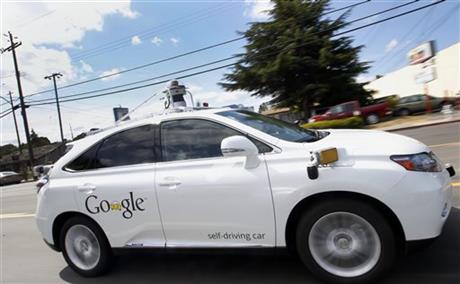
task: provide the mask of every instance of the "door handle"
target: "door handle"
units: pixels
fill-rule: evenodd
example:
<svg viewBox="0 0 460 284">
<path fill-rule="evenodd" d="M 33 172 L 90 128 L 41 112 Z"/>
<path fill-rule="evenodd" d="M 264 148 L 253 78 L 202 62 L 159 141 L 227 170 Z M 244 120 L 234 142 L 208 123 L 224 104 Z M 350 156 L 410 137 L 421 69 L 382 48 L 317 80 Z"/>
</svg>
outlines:
<svg viewBox="0 0 460 284">
<path fill-rule="evenodd" d="M 79 192 L 88 193 L 88 194 L 91 193 L 96 190 L 96 186 L 92 184 L 87 183 L 82 185 L 81 185 L 77 187 L 77 188 Z"/>
<path fill-rule="evenodd" d="M 160 182 L 159 183 L 160 186 L 169 187 L 176 187 L 180 185 L 181 185 L 181 183 L 177 178 L 171 177 L 166 177 Z"/>
</svg>

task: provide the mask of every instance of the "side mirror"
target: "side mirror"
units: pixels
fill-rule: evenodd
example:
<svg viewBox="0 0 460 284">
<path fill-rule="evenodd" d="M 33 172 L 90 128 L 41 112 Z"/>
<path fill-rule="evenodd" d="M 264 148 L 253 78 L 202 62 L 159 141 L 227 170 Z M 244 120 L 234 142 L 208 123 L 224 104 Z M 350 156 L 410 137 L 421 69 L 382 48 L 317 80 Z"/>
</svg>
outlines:
<svg viewBox="0 0 460 284">
<path fill-rule="evenodd" d="M 221 149 L 223 156 L 228 157 L 233 157 L 242 156 L 246 157 L 246 161 L 245 166 L 247 168 L 256 168 L 260 163 L 258 156 L 258 149 L 254 143 L 247 138 L 243 136 L 238 135 L 234 136 L 228 137 L 222 140 L 221 145 Z"/>
</svg>

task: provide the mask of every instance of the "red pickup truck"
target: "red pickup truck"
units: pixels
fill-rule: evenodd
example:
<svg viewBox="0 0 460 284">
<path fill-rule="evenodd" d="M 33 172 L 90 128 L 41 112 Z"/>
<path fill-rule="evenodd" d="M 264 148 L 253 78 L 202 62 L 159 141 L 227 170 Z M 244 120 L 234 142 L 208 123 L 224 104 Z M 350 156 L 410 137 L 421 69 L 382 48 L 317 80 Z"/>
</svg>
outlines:
<svg viewBox="0 0 460 284">
<path fill-rule="evenodd" d="M 358 101 L 351 101 L 349 102 L 343 103 L 332 107 L 327 110 L 324 114 L 312 116 L 309 121 L 310 122 L 339 119 L 351 117 L 355 116 L 359 116 L 366 120 L 366 124 L 374 124 L 379 122 L 382 118 L 393 113 L 386 102 L 379 103 L 366 106 L 361 106 Z"/>
</svg>

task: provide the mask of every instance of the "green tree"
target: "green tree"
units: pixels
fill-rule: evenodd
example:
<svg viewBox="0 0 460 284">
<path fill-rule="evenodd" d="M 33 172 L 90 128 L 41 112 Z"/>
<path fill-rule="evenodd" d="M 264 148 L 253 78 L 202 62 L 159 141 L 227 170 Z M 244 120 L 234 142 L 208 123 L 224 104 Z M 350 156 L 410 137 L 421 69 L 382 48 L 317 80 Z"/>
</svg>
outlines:
<svg viewBox="0 0 460 284">
<path fill-rule="evenodd" d="M 0 146 L 0 157 L 13 153 L 17 151 L 18 151 L 18 147 L 12 144 L 8 144 Z"/>
<path fill-rule="evenodd" d="M 352 39 L 348 37 L 332 37 L 345 26 L 346 13 L 333 20 L 323 17 L 323 13 L 328 10 L 329 0 L 295 0 L 289 1 L 275 0 L 273 9 L 269 13 L 271 18 L 266 22 L 252 23 L 250 27 L 244 34 L 248 42 L 245 47 L 246 53 L 240 54 L 240 61 L 233 68 L 231 73 L 224 75 L 224 82 L 220 83 L 227 91 L 246 90 L 253 96 L 264 97 L 271 97 L 270 103 L 277 107 L 290 107 L 295 110 L 303 110 L 306 116 L 310 115 L 311 106 L 315 103 L 326 106 L 354 99 L 364 101 L 371 95 L 354 79 L 361 73 L 365 72 L 369 68 L 367 62 L 359 62 L 358 55 L 363 46 L 352 46 Z"/>
<path fill-rule="evenodd" d="M 42 137 L 38 136 L 38 135 L 32 128 L 30 136 L 30 141 L 33 147 L 38 147 L 47 145 L 51 144 L 50 140 L 46 137 Z"/>
<path fill-rule="evenodd" d="M 265 102 L 266 103 L 262 103 L 259 107 L 259 108 L 258 112 L 261 113 L 268 110 L 269 109 L 269 105 Z"/>
</svg>

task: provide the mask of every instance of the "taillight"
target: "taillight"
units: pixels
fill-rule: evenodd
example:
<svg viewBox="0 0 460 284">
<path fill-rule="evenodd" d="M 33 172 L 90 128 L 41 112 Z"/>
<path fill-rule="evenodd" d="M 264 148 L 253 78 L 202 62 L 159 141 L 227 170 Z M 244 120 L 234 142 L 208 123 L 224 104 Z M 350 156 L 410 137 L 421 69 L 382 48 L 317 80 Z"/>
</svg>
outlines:
<svg viewBox="0 0 460 284">
<path fill-rule="evenodd" d="M 36 185 L 37 191 L 37 195 L 43 187 L 44 186 L 49 182 L 49 178 L 46 174 L 46 176 L 44 176 L 37 181 Z"/>
</svg>

